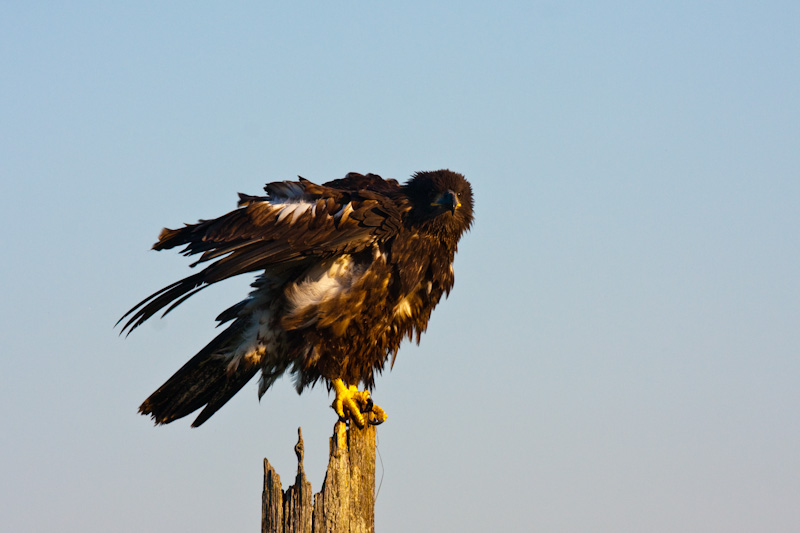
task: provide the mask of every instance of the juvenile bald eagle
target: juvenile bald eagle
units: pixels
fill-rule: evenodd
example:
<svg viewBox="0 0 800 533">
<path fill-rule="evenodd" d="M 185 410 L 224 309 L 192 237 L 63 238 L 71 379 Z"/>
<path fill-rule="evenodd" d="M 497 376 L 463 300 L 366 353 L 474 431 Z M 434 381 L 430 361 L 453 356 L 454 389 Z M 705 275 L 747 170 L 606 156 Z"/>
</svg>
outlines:
<svg viewBox="0 0 800 533">
<path fill-rule="evenodd" d="M 128 333 L 165 307 L 164 315 L 204 287 L 240 274 L 260 271 L 247 298 L 219 314 L 217 322 L 230 324 L 140 405 L 140 413 L 151 415 L 157 424 L 165 424 L 203 408 L 192 425 L 200 426 L 237 392 L 260 370 L 259 399 L 286 370 L 293 375 L 298 392 L 322 379 L 336 394 L 333 407 L 341 419 L 350 419 L 359 426 L 385 421 L 386 415 L 369 397 L 376 371 L 381 372 L 390 356 L 392 365 L 402 339 L 416 337 L 417 343 L 442 295 L 449 293 L 455 281 L 452 266 L 459 239 L 473 222 L 473 198 L 470 185 L 462 175 L 448 170 L 416 173 L 404 186 L 373 174 L 351 174 L 320 186 L 304 179 L 266 184 L 266 196 L 240 195 L 239 208 L 213 220 L 203 220 L 176 230 L 164 229 L 152 248 L 162 250 L 184 245 L 183 255 L 202 254 L 192 266 L 207 264 L 202 270 L 162 289 L 143 300 L 123 316 Z"/>
</svg>

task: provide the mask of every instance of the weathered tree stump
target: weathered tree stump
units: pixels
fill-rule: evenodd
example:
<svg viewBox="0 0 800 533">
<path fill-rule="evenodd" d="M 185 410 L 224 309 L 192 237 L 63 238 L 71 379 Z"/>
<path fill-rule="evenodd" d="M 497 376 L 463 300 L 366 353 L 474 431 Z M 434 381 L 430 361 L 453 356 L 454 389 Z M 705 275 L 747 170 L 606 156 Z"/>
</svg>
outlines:
<svg viewBox="0 0 800 533">
<path fill-rule="evenodd" d="M 328 468 L 321 492 L 312 495 L 312 487 L 306 478 L 303 466 L 303 451 L 302 431 L 298 429 L 298 442 L 295 449 L 298 459 L 298 469 L 294 484 L 283 492 L 280 478 L 265 457 L 264 464 L 264 487 L 262 497 L 262 533 L 374 533 L 375 445 L 375 426 L 368 426 L 362 430 L 337 421 L 330 442 L 330 452 Z"/>
</svg>

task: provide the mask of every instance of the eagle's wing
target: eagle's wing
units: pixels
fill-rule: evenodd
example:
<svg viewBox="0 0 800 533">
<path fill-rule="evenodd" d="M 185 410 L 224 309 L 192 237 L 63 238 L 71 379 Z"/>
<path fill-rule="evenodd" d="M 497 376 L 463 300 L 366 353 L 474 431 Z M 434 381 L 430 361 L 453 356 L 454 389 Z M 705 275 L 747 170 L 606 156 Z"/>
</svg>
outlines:
<svg viewBox="0 0 800 533">
<path fill-rule="evenodd" d="M 195 293 L 211 284 L 244 273 L 304 262 L 313 258 L 322 258 L 344 253 L 355 253 L 378 241 L 395 236 L 402 226 L 402 213 L 406 208 L 395 192 L 400 190 L 396 182 L 383 180 L 377 176 L 350 174 L 346 178 L 321 186 L 300 178 L 297 182 L 286 181 L 270 183 L 265 188 L 267 196 L 252 196 L 240 194 L 239 208 L 214 220 L 203 220 L 176 230 L 164 229 L 153 249 L 160 250 L 186 245 L 182 253 L 186 255 L 202 254 L 192 266 L 214 260 L 202 270 L 157 291 L 132 308 L 120 320 L 130 317 L 123 328 L 129 333 L 160 310 L 169 305 L 164 315 Z"/>
</svg>

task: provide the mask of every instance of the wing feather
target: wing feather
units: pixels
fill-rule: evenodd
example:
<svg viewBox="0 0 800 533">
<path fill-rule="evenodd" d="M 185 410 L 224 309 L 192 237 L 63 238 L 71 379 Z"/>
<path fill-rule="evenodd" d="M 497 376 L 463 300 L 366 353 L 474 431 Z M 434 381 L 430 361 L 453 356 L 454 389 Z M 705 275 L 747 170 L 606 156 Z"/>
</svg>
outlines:
<svg viewBox="0 0 800 533">
<path fill-rule="evenodd" d="M 351 173 L 343 179 L 319 186 L 307 180 L 275 182 L 265 185 L 267 196 L 251 196 L 240 193 L 239 208 L 213 220 L 202 220 L 179 229 L 164 229 L 152 249 L 161 250 L 184 246 L 182 253 L 187 256 L 200 254 L 199 259 L 190 266 L 210 262 L 203 270 L 167 286 L 146 298 L 126 313 L 119 321 L 131 316 L 122 329 L 130 332 L 165 307 L 165 314 L 202 289 L 212 284 L 237 275 L 340 254 L 357 252 L 376 242 L 394 236 L 402 225 L 402 214 L 407 208 L 398 195 L 399 187 L 394 180 L 386 181 L 372 174 L 365 176 Z"/>
</svg>

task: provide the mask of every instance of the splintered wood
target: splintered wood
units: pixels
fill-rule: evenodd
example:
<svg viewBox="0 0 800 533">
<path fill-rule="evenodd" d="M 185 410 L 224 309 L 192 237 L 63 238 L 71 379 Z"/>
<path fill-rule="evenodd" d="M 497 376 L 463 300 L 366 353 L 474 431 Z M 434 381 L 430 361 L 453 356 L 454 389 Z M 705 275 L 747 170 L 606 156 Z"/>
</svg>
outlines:
<svg viewBox="0 0 800 533">
<path fill-rule="evenodd" d="M 298 429 L 299 438 L 295 450 L 298 460 L 298 469 L 294 484 L 283 492 L 280 478 L 266 458 L 264 462 L 264 487 L 262 497 L 262 533 L 374 533 L 375 445 L 375 427 L 369 425 L 362 430 L 337 421 L 330 442 L 330 452 L 329 463 L 322 489 L 319 493 L 313 494 L 311 484 L 307 481 L 303 466 L 303 449 L 302 432 Z"/>
</svg>

